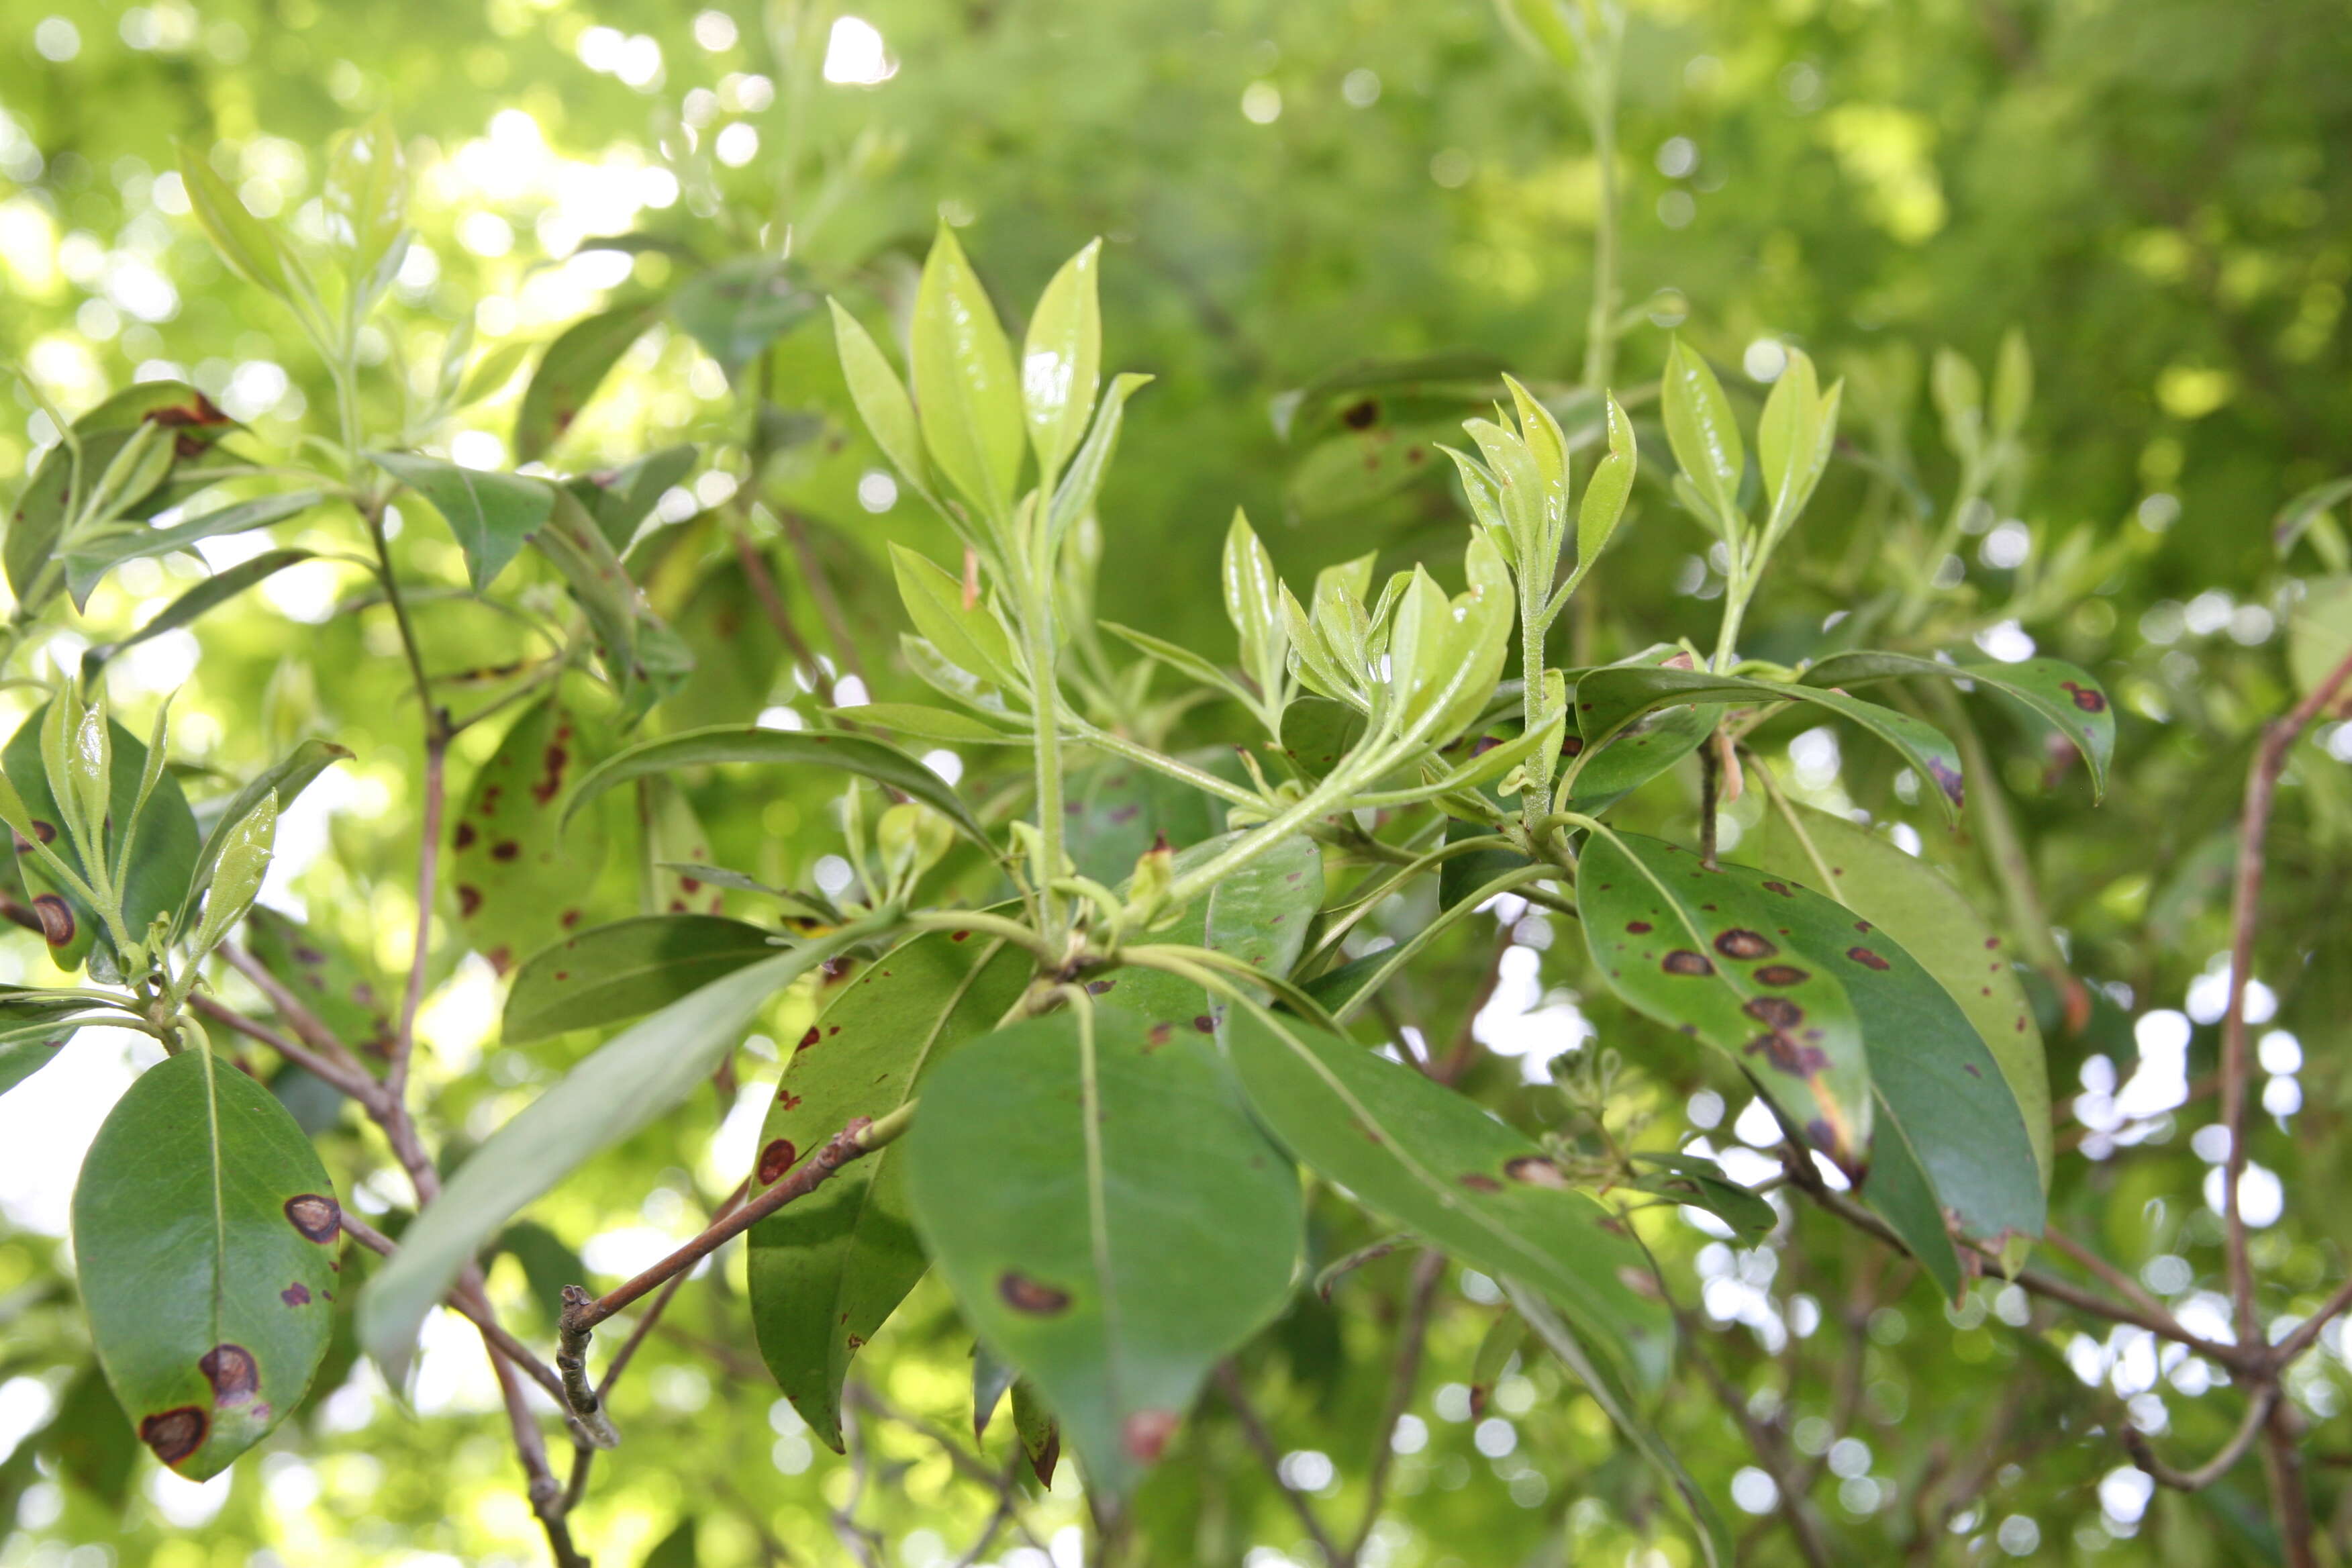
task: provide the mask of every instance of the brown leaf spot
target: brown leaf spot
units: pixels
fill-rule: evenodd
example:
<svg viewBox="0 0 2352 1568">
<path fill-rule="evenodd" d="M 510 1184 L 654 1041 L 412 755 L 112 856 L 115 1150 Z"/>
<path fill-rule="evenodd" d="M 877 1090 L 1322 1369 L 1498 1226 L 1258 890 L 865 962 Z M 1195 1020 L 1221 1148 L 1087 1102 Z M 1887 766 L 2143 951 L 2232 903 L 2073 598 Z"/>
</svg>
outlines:
<svg viewBox="0 0 2352 1568">
<path fill-rule="evenodd" d="M 1073 1300 L 1067 1291 L 1044 1283 L 1014 1271 L 1007 1270 L 999 1277 L 998 1292 L 1004 1303 L 1017 1312 L 1033 1315 L 1056 1315 L 1068 1310 Z"/>
<path fill-rule="evenodd" d="M 2061 688 L 2069 693 L 2074 707 L 2083 711 L 2092 713 L 2104 712 L 2108 703 L 2102 693 L 2070 680 L 2060 682 Z"/>
<path fill-rule="evenodd" d="M 46 943 L 53 947 L 64 947 L 71 943 L 76 934 L 77 925 L 72 910 L 61 896 L 55 893 L 44 893 L 33 898 L 32 906 L 38 920 Z"/>
<path fill-rule="evenodd" d="M 341 1210 L 337 1200 L 331 1195 L 304 1194 L 287 1200 L 282 1210 L 295 1228 L 309 1240 L 323 1245 L 334 1243 L 341 1232 Z"/>
<path fill-rule="evenodd" d="M 1565 1190 L 1570 1184 L 1566 1174 L 1553 1160 L 1545 1155 L 1534 1154 L 1517 1157 L 1506 1163 L 1504 1169 L 1507 1175 L 1523 1184 L 1557 1190 Z"/>
<path fill-rule="evenodd" d="M 1668 952 L 1661 962 L 1661 966 L 1665 973 L 1682 976 L 1706 976 L 1714 973 L 1714 965 L 1704 954 L 1686 949 L 1678 949 Z"/>
<path fill-rule="evenodd" d="M 1173 1026 L 1164 1021 L 1151 1026 L 1148 1035 L 1147 1052 L 1167 1044 L 1172 1037 Z"/>
<path fill-rule="evenodd" d="M 519 843 L 512 839 L 506 839 L 494 844 L 488 853 L 493 860 L 500 862 L 511 862 L 519 857 L 520 849 Z"/>
<path fill-rule="evenodd" d="M 290 1307 L 300 1307 L 310 1303 L 312 1298 L 306 1285 L 297 1281 L 280 1293 L 281 1300 Z"/>
<path fill-rule="evenodd" d="M 457 826 L 453 836 L 454 847 L 461 851 L 468 848 L 477 841 L 477 831 L 470 822 L 461 821 Z"/>
<path fill-rule="evenodd" d="M 796 1050 L 805 1050 L 814 1046 L 822 1039 L 821 1030 L 813 1025 L 804 1034 L 798 1043 Z"/>
<path fill-rule="evenodd" d="M 236 1406 L 250 1402 L 258 1392 L 258 1367 L 252 1354 L 241 1345 L 225 1342 L 216 1345 L 201 1358 L 197 1364 L 214 1389 L 215 1407 Z"/>
<path fill-rule="evenodd" d="M 1787 884 L 1777 880 L 1768 880 L 1759 884 L 1763 889 L 1787 898 L 1793 898 L 1793 893 Z"/>
<path fill-rule="evenodd" d="M 470 918 L 478 911 L 484 900 L 479 889 L 460 883 L 456 889 L 462 917 Z"/>
<path fill-rule="evenodd" d="M 1810 977 L 1809 972 L 1799 966 L 1782 963 L 1761 966 L 1754 972 L 1754 977 L 1759 983 L 1778 987 L 1788 987 L 1804 984 Z"/>
<path fill-rule="evenodd" d="M 149 1415 L 141 1422 L 139 1431 L 141 1438 L 166 1466 L 176 1466 L 202 1447 L 208 1432 L 209 1419 L 204 1411 L 192 1405 Z"/>
<path fill-rule="evenodd" d="M 1584 748 L 1585 742 L 1581 737 L 1570 736 L 1564 740 L 1561 746 L 1561 754 L 1566 757 L 1572 758 L 1580 756 Z"/>
<path fill-rule="evenodd" d="M 779 1139 L 771 1142 L 761 1150 L 757 1167 L 758 1181 L 764 1185 L 775 1183 L 793 1165 L 798 1156 L 795 1146 L 790 1140 Z"/>
<path fill-rule="evenodd" d="M 1937 758 L 1929 757 L 1927 761 L 1927 768 L 1937 785 L 1956 807 L 1964 804 L 1965 785 L 1961 773 Z"/>
<path fill-rule="evenodd" d="M 1086 989 L 1090 995 L 1099 995 L 1109 992 L 1116 985 L 1116 981 L 1111 979 L 1099 979 L 1087 983 Z"/>
<path fill-rule="evenodd" d="M 1197 1032 L 1203 1034 L 1213 1034 L 1214 1030 L 1214 1022 L 1210 1015 L 1203 1014 L 1195 1016 L 1192 1021 L 1192 1026 Z"/>
<path fill-rule="evenodd" d="M 1802 1043 L 1778 1029 L 1751 1040 L 1745 1048 L 1746 1055 L 1761 1055 L 1775 1070 L 1797 1077 L 1805 1077 L 1826 1068 L 1828 1065 L 1827 1055 L 1817 1047 Z"/>
<path fill-rule="evenodd" d="M 1177 1413 L 1166 1410 L 1145 1410 L 1130 1415 L 1122 1425 L 1122 1440 L 1128 1452 L 1137 1462 L 1149 1465 L 1158 1461 L 1177 1427 L 1180 1418 Z"/>
<path fill-rule="evenodd" d="M 802 1098 L 784 1088 L 780 1088 L 777 1097 L 777 1103 L 787 1111 L 797 1109 L 802 1102 Z"/>
<path fill-rule="evenodd" d="M 551 742 L 542 752 L 542 776 L 530 787 L 532 796 L 541 806 L 550 804 L 562 788 L 569 756 L 568 748 L 559 742 Z"/>
<path fill-rule="evenodd" d="M 1717 951 L 1727 957 L 1740 961 L 1751 961 L 1770 957 L 1778 952 L 1777 945 L 1760 933 L 1742 928 L 1730 928 L 1718 934 L 1713 944 Z"/>
<path fill-rule="evenodd" d="M 1459 1179 L 1460 1184 L 1470 1190 L 1482 1193 L 1491 1193 L 1502 1190 L 1502 1184 L 1493 1177 L 1481 1173 L 1475 1172 L 1463 1174 Z"/>
<path fill-rule="evenodd" d="M 1874 970 L 1883 972 L 1889 970 L 1891 966 L 1888 961 L 1868 947 L 1857 945 L 1849 949 L 1845 956 Z"/>
<path fill-rule="evenodd" d="M 1854 921 L 1854 929 L 1859 932 L 1866 934 L 1874 929 L 1871 922 L 1864 921 Z"/>
<path fill-rule="evenodd" d="M 1784 997 L 1775 996 L 1759 996 L 1746 1003 L 1742 1011 L 1776 1030 L 1792 1028 L 1803 1021 L 1804 1012 L 1800 1005 Z"/>
<path fill-rule="evenodd" d="M 1627 922 L 1625 929 L 1631 934 L 1646 934 L 1654 929 L 1652 923 L 1644 921 L 1632 921 Z"/>
<path fill-rule="evenodd" d="M 950 942 L 961 942 L 967 941 L 971 934 L 970 931 L 955 931 L 950 933 Z"/>
</svg>

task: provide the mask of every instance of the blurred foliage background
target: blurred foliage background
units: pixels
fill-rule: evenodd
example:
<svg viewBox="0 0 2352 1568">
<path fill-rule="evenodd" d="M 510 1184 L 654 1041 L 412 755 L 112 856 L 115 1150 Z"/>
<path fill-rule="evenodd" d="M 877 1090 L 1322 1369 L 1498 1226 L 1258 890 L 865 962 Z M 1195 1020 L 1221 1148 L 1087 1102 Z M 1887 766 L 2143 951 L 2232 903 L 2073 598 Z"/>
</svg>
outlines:
<svg viewBox="0 0 2352 1568">
<path fill-rule="evenodd" d="M 422 242 L 372 348 L 385 387 L 430 374 L 461 321 L 509 382 L 438 437 L 465 461 L 506 460 L 523 350 L 591 310 L 783 245 L 870 319 L 902 305 L 931 227 L 946 221 L 1004 302 L 1031 299 L 1054 265 L 1105 237 L 1108 363 L 1160 378 L 1138 399 L 1103 505 L 1102 614 L 1222 647 L 1215 552 L 1235 505 L 1246 506 L 1287 577 L 1371 548 L 1437 565 L 1458 550 L 1458 494 L 1410 470 L 1455 416 L 1409 397 L 1310 401 L 1286 439 L 1282 394 L 1375 358 L 1460 353 L 1564 384 L 1583 342 L 1599 184 L 1589 142 L 1559 84 L 1477 0 L 876 0 L 837 7 L 318 0 L 14 7 L 0 32 L 0 353 L 77 411 L 135 377 L 183 373 L 269 441 L 325 412 L 331 391 L 289 321 L 227 274 L 188 217 L 174 139 L 208 156 L 256 213 L 315 224 L 323 147 L 334 132 L 383 110 L 412 142 Z M 2256 727 L 2294 691 L 2284 638 L 2313 554 L 2281 561 L 2269 525 L 2292 495 L 2352 467 L 2352 45 L 2340 0 L 1639 0 L 1626 42 L 1622 391 L 1654 376 L 1671 331 L 1759 395 L 1787 346 L 1849 378 L 1846 453 L 1762 607 L 1759 642 L 1793 658 L 1887 581 L 1956 482 L 1924 382 L 1948 344 L 1979 365 L 2021 330 L 2037 365 L 2027 459 L 1971 515 L 1934 624 L 2000 657 L 2033 646 L 2085 663 L 2125 711 L 2116 789 L 2094 811 L 2080 779 L 2028 757 L 2005 774 L 2068 965 L 2096 1005 L 2046 1016 L 2062 1152 L 2053 1220 L 2182 1311 L 2221 1323 L 2209 1102 L 2239 782 Z M 1864 1240 L 1809 1212 L 1752 1250 L 1691 1232 L 1664 1251 L 1706 1360 L 1806 1473 L 1842 1561 L 2265 1561 L 2273 1552 L 2252 1467 L 2195 1498 L 2151 1496 L 2114 1436 L 2129 1420 L 2185 1453 L 2210 1449 L 2237 1417 L 2219 1373 L 2144 1335 L 1982 1288 L 1958 1308 Z M 88 1368 L 62 1239 L 65 1193 L 134 1047 L 79 1040 L 64 1063 L 0 1105 L 0 1565 L 442 1563 L 536 1561 L 541 1550 L 477 1346 L 437 1325 L 411 1412 L 345 1352 L 298 1429 L 199 1489 L 157 1470 Z M 617 461 L 677 440 L 703 450 L 667 518 L 681 521 L 748 493 L 818 668 L 768 635 L 725 550 L 672 550 L 655 595 L 705 666 L 666 724 L 917 693 L 896 655 L 897 599 L 879 568 L 891 540 L 947 552 L 944 531 L 898 500 L 847 407 L 821 318 L 725 366 L 687 332 L 656 326 L 566 437 L 564 467 Z M 579 1516 L 602 1563 L 962 1559 L 997 1505 L 949 1446 L 1009 1454 L 1008 1422 L 969 1440 L 968 1341 L 928 1285 L 866 1357 L 872 1397 L 851 1461 L 816 1450 L 749 1352 L 738 1258 L 673 1312 L 617 1412 L 630 1439 Z M 1473 1420 L 1474 1348 L 1494 1316 L 1494 1286 L 1449 1270 L 1427 1353 L 1392 1437 L 1378 1429 L 1412 1272 L 1402 1255 L 1308 1297 L 1245 1358 L 1294 1487 L 1360 1505 L 1366 1455 L 1400 1453 L 1375 1558 L 1396 1564 L 1684 1563 L 1641 1468 L 1554 1366 L 1516 1363 Z M 363 973 L 397 974 L 413 918 L 415 722 L 388 628 L 338 595 L 357 581 L 330 561 L 275 577 L 244 612 L 156 640 L 114 667 L 130 709 L 186 683 L 174 727 L 187 762 L 233 777 L 321 732 L 359 754 L 284 827 L 269 899 L 336 934 Z M 2254 1156 L 2268 1316 L 2291 1314 L 2344 1275 L 2352 727 L 2325 728 L 2294 758 L 2275 836 L 2270 921 L 2258 971 L 2265 1112 Z M 1662 1148 L 1692 1134 L 1738 1147 L 1743 1100 L 1695 1056 L 1580 986 L 1581 948 L 1536 916 L 1456 933 L 1399 1009 L 1431 1037 L 1482 1047 L 1471 1084 L 1535 1122 L 1566 1117 L 1544 1062 L 1587 1040 L 1634 1064 L 1610 1089 Z M 580 1259 L 599 1279 L 657 1256 L 737 1180 L 772 1086 L 782 1015 L 740 1063 L 745 1087 L 642 1136 L 551 1197 L 492 1280 L 522 1327 L 550 1336 L 544 1282 Z M 1213 1394 L 1139 1505 L 1159 1523 L 1155 1562 L 1314 1561 L 1240 1429 Z M 498 978 L 459 937 L 436 955 L 430 1121 L 452 1155 L 570 1059 L 495 1041 Z M 1722 583 L 1661 486 L 1637 491 L 1637 521 L 1591 591 L 1579 648 L 1613 658 L 1677 635 L 1704 637 Z M 799 878 L 838 844 L 821 781 L 698 800 L 719 860 L 777 879 Z M 1771 1484 L 1726 1406 L 1689 1379 L 1662 1419 L 1703 1485 L 1745 1511 L 1755 1561 L 1791 1561 Z M 1775 738 L 1811 798 L 1863 804 L 1999 910 L 1977 847 L 1917 816 L 1826 730 Z M 2344 1339 L 2297 1374 L 2323 1521 L 2344 1542 Z M 124 570 L 57 658 L 140 623 L 201 567 L 182 558 Z M 1076 1562 L 1075 1485 L 1066 1474 L 982 1559 Z M 511 632 L 457 605 L 426 610 L 443 666 L 516 656 Z M 824 422 L 754 473 L 748 394 Z M 50 434 L 22 391 L 0 418 L 0 469 L 13 477 Z M 458 563 L 436 530 L 401 542 L 413 571 L 456 584 Z M 339 1175 L 378 1161 L 352 1119 L 323 1135 Z M 37 942 L 0 944 L 0 973 L 53 981 Z M 1334 1207 L 1321 1257 L 1372 1239 Z M 305 524 L 299 542 L 349 549 L 348 521 Z M 406 1198 L 362 1185 L 352 1201 L 383 1215 Z"/>
</svg>

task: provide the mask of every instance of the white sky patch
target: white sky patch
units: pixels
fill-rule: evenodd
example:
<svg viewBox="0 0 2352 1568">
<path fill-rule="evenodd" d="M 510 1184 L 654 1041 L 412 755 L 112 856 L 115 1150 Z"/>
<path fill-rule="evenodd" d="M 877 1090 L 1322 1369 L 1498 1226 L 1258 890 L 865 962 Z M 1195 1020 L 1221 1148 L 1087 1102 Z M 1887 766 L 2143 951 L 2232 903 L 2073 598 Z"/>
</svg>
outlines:
<svg viewBox="0 0 2352 1568">
<path fill-rule="evenodd" d="M 68 1230 L 71 1195 L 84 1159 L 100 1124 L 140 1071 L 162 1059 L 162 1049 L 150 1037 L 122 1028 L 85 1028 L 70 1039 L 55 1060 L 0 1099 L 0 1147 L 9 1153 L 0 1163 L 0 1215 L 21 1230 L 62 1238 Z"/>
<path fill-rule="evenodd" d="M 898 62 L 889 57 L 883 36 L 870 22 L 854 15 L 842 15 L 833 23 L 822 72 L 825 81 L 838 85 L 874 86 L 887 80 L 898 72 Z"/>
<path fill-rule="evenodd" d="M 1474 1037 L 1497 1055 L 1519 1058 L 1524 1081 L 1546 1082 L 1552 1059 L 1580 1046 L 1598 1032 L 1580 1010 L 1572 993 L 1563 990 L 1544 991 L 1540 977 L 1540 954 L 1531 947 L 1515 944 L 1506 949 L 1498 966 L 1499 977 L 1492 996 L 1473 1023 Z"/>
</svg>

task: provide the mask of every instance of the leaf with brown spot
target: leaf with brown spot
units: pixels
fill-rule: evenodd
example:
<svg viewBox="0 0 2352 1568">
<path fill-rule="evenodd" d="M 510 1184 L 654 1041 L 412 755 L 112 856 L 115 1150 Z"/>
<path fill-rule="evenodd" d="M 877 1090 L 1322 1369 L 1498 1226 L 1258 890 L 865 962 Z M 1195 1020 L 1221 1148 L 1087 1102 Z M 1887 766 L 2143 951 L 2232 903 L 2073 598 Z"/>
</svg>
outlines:
<svg viewBox="0 0 2352 1568">
<path fill-rule="evenodd" d="M 453 824 L 446 875 L 459 890 L 460 917 L 476 948 L 486 952 L 501 946 L 517 955 L 534 955 L 565 934 L 562 912 L 583 902 L 604 860 L 607 842 L 602 813 L 563 827 L 558 805 L 575 781 L 605 750 L 602 729 L 558 694 L 540 699 L 523 710 L 478 772 Z"/>
<path fill-rule="evenodd" d="M 531 1042 L 570 1031 L 617 1025 L 677 1001 L 713 981 L 777 953 L 779 932 L 714 915 L 687 913 L 637 916 L 564 936 L 521 963 L 507 995 L 500 1037 L 509 1045 Z"/>
<path fill-rule="evenodd" d="M 331 1313 L 289 1310 L 285 1292 L 296 1288 L 318 1296 L 332 1289 L 337 1246 L 332 1190 L 320 1160 L 287 1110 L 262 1086 L 198 1046 L 142 1074 L 108 1116 L 90 1149 L 73 1201 L 73 1237 L 82 1297 L 100 1358 L 118 1397 L 159 1458 L 193 1480 L 216 1474 L 299 1404 L 330 1344 Z M 324 1246 L 295 1222 L 289 1205 L 300 1211 L 326 1238 Z"/>
<path fill-rule="evenodd" d="M 1979 661 L 1958 664 L 1888 652 L 1857 651 L 1830 656 L 1806 671 L 1801 679 L 1808 685 L 1844 687 L 1905 677 L 1965 681 L 2011 699 L 2065 738 L 2083 756 L 2089 769 L 2095 800 L 2104 795 L 2115 747 L 2116 721 L 2110 700 L 2095 678 L 2078 667 L 2055 658 L 2035 658 L 2011 663 Z"/>
</svg>

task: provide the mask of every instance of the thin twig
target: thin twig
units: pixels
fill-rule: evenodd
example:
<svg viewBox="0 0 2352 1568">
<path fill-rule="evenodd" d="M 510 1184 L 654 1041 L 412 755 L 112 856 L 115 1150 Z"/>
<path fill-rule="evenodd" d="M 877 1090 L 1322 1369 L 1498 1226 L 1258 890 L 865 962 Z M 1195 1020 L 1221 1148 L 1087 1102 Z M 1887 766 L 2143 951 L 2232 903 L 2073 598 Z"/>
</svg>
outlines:
<svg viewBox="0 0 2352 1568">
<path fill-rule="evenodd" d="M 1338 1568 L 1348 1561 L 1340 1552 L 1306 1496 L 1291 1486 L 1280 1474 L 1280 1455 L 1264 1421 L 1253 1405 L 1236 1371 L 1230 1362 L 1219 1363 L 1213 1380 L 1275 1485 L 1320 1552 L 1325 1563 Z"/>
<path fill-rule="evenodd" d="M 424 800 L 416 883 L 416 918 L 412 956 L 385 1079 L 387 1093 L 397 1103 L 404 1098 L 415 1046 L 415 1024 L 425 993 L 438 872 L 438 853 L 446 795 L 446 715 L 436 716 L 429 707 L 425 747 Z"/>
<path fill-rule="evenodd" d="M 1812 1479 L 1799 1471 L 1775 1434 L 1764 1427 L 1751 1414 L 1739 1392 L 1703 1348 L 1705 1330 L 1685 1309 L 1670 1302 L 1679 1338 L 1693 1363 L 1748 1446 L 1775 1483 L 1779 1507 L 1802 1557 L 1811 1568 L 1830 1568 L 1837 1560 L 1822 1533 L 1822 1522 L 1807 1500 Z"/>
<path fill-rule="evenodd" d="M 476 1325 L 485 1341 L 500 1355 L 508 1359 L 559 1402 L 563 1398 L 562 1384 L 557 1373 L 496 1321 L 486 1306 L 462 1285 L 446 1297 L 446 1304 Z M 341 1228 L 359 1244 L 387 1258 L 396 1253 L 396 1244 L 345 1210 L 341 1216 Z"/>
<path fill-rule="evenodd" d="M 2178 1469 L 2157 1457 L 2144 1434 L 2126 1422 L 2123 1428 L 2123 1440 L 2137 1465 L 2160 1485 L 2182 1491 L 2199 1491 L 2214 1483 L 2233 1468 L 2263 1433 L 2281 1394 L 2275 1382 L 2259 1384 L 2239 1427 L 2220 1451 L 2205 1464 L 2189 1470 Z"/>
<path fill-rule="evenodd" d="M 330 1059 L 231 1008 L 212 996 L 200 992 L 190 995 L 190 1005 L 197 1013 L 267 1046 L 285 1058 L 364 1105 L 377 1086 L 363 1070 Z"/>
<path fill-rule="evenodd" d="M 1408 1289 L 1405 1313 L 1400 1331 L 1389 1393 L 1380 1426 L 1375 1430 L 1363 1515 L 1341 1563 L 1350 1565 L 1360 1563 L 1381 1519 L 1387 1484 L 1395 1456 L 1393 1436 L 1397 1425 L 1410 1405 L 1418 1381 L 1431 1311 L 1445 1263 L 1443 1253 L 1426 1249 L 1416 1258 Z"/>
<path fill-rule="evenodd" d="M 250 952 L 234 942 L 225 942 L 219 950 L 221 956 L 259 990 L 289 1028 L 315 1053 L 341 1063 L 354 1071 L 365 1072 L 348 1045 L 278 977 Z"/>
</svg>

